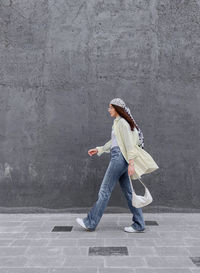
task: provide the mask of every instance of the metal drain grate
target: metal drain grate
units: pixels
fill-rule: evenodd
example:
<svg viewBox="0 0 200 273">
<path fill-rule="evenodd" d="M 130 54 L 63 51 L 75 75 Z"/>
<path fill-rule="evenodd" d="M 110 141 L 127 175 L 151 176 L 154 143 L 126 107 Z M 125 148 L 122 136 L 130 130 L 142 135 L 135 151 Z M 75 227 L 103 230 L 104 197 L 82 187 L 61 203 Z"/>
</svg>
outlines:
<svg viewBox="0 0 200 273">
<path fill-rule="evenodd" d="M 128 251 L 127 247 L 91 247 L 90 246 L 88 255 L 93 255 L 110 256 L 112 255 L 117 256 L 121 256 L 128 255 Z"/>
<path fill-rule="evenodd" d="M 72 230 L 73 226 L 55 226 L 52 230 L 52 232 L 70 232 Z"/>
<path fill-rule="evenodd" d="M 154 225 L 152 226 L 158 225 L 157 221 L 145 221 L 145 224 L 148 225 Z"/>
<path fill-rule="evenodd" d="M 190 257 L 190 258 L 195 265 L 199 267 L 200 267 L 200 257 Z"/>
</svg>

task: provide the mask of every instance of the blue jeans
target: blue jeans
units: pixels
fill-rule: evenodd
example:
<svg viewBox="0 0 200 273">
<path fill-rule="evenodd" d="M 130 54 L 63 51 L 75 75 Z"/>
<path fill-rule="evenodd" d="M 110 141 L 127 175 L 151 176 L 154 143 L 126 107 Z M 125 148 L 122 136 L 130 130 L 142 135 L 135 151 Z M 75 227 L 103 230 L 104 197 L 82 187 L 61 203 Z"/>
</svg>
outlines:
<svg viewBox="0 0 200 273">
<path fill-rule="evenodd" d="M 110 151 L 110 162 L 107 169 L 102 182 L 100 189 L 98 193 L 98 199 L 87 215 L 88 216 L 82 219 L 85 225 L 89 230 L 94 231 L 98 224 L 103 214 L 115 185 L 119 182 L 123 193 L 127 201 L 129 209 L 133 215 L 132 218 L 133 224 L 132 222 L 132 227 L 137 230 L 141 231 L 145 229 L 145 224 L 142 212 L 142 208 L 135 208 L 132 204 L 132 192 L 128 175 L 128 164 L 120 150 L 119 146 L 114 146 Z"/>
</svg>

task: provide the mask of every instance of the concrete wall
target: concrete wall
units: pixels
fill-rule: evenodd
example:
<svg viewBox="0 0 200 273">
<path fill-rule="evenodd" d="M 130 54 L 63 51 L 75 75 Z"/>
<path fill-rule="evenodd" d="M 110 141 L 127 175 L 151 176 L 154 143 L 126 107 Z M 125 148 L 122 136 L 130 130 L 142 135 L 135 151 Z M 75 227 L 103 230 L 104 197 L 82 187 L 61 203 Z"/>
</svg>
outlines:
<svg viewBox="0 0 200 273">
<path fill-rule="evenodd" d="M 200 117 L 199 99 L 200 95 L 200 0 L 49 0 L 1 0 L 0 5 L 0 208 L 35 207 L 53 209 L 59 209 L 81 207 L 90 207 L 96 200 L 99 188 L 110 159 L 108 154 L 91 157 L 86 153 L 89 149 L 103 144 L 110 139 L 111 127 L 113 120 L 106 109 L 111 99 L 118 96 L 125 100 L 144 135 L 146 151 L 150 153 L 160 167 L 155 173 L 144 176 L 143 180 L 149 188 L 155 201 L 145 209 L 156 208 L 161 210 L 165 208 L 191 210 L 200 207 L 199 159 Z M 128 208 L 118 184 L 108 205 Z M 143 190 L 137 181 L 136 191 Z"/>
</svg>

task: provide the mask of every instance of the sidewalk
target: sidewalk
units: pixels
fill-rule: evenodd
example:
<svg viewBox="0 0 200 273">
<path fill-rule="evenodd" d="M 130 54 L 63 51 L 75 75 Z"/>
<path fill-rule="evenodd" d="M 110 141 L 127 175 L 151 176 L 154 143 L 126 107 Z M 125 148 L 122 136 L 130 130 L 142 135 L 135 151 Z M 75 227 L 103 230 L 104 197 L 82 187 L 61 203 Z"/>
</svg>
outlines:
<svg viewBox="0 0 200 273">
<path fill-rule="evenodd" d="M 85 231 L 75 221 L 76 217 L 85 217 L 86 213 L 76 214 L 65 213 L 49 214 L 0 214 L 0 273 L 73 273 L 77 272 L 92 273 L 180 273 L 200 273 L 200 213 L 143 213 L 146 224 L 146 233 L 127 233 L 123 231 L 124 226 L 130 226 L 132 216 L 130 213 L 110 214 L 104 213 L 98 226 L 94 232 Z M 69 226 L 69 231 L 52 231 L 55 226 Z M 115 247 L 113 248 L 98 248 L 92 249 L 92 247 Z M 191 256 L 196 262 L 196 264 L 192 262 Z M 98 250 L 100 255 L 96 255 Z"/>
</svg>

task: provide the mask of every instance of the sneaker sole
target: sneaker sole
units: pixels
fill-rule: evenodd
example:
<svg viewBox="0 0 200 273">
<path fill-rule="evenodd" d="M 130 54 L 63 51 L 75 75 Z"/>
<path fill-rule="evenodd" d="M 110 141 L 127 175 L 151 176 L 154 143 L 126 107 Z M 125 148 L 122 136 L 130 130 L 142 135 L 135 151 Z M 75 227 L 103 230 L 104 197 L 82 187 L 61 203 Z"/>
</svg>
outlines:
<svg viewBox="0 0 200 273">
<path fill-rule="evenodd" d="M 125 232 L 130 233 L 145 233 L 145 230 L 141 231 L 137 230 L 133 231 L 128 231 L 124 230 Z"/>
</svg>

